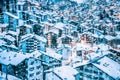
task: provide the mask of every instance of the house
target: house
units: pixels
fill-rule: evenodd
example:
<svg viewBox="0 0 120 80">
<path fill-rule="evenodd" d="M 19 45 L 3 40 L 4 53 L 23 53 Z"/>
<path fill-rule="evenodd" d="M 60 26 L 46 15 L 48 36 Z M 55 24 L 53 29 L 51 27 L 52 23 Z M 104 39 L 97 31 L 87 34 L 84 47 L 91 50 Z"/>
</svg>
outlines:
<svg viewBox="0 0 120 80">
<path fill-rule="evenodd" d="M 71 52 L 72 54 L 71 47 L 69 45 L 61 44 L 62 45 L 59 44 L 58 48 L 57 46 L 57 53 L 58 53 L 62 55 L 62 59 L 64 60 L 68 60 L 69 56 L 70 58 Z"/>
<path fill-rule="evenodd" d="M 33 29 L 31 25 L 25 24 L 18 27 L 19 37 L 20 39 L 22 35 L 23 36 L 27 34 L 33 33 Z"/>
<path fill-rule="evenodd" d="M 57 53 L 52 49 L 51 48 L 47 48 L 46 51 L 47 52 L 39 51 L 42 53 L 42 57 L 43 63 L 42 63 L 44 67 L 44 70 L 46 70 L 50 69 L 54 67 L 61 66 L 62 64 L 62 62 L 61 58 L 62 60 L 62 55 Z"/>
<path fill-rule="evenodd" d="M 6 26 L 7 28 L 8 24 L 0 24 L 0 31 L 1 33 L 5 31 L 6 31 Z"/>
<path fill-rule="evenodd" d="M 73 68 L 69 66 L 60 66 L 62 67 L 57 67 L 50 70 L 46 71 L 46 79 L 44 80 L 80 80 L 79 77 L 78 71 Z"/>
<path fill-rule="evenodd" d="M 27 0 L 19 0 L 17 3 L 17 10 L 22 11 L 31 11 L 33 6 L 32 2 Z"/>
<path fill-rule="evenodd" d="M 41 35 L 42 36 L 43 35 L 43 31 L 44 29 L 43 25 L 38 24 L 34 24 L 33 27 L 33 32 L 37 35 Z"/>
<path fill-rule="evenodd" d="M 58 37 L 62 37 L 60 36 L 64 33 L 63 32 L 65 25 L 64 23 L 58 22 L 58 24 L 57 22 L 53 28 L 52 27 L 53 31 L 59 32 L 58 33 Z"/>
<path fill-rule="evenodd" d="M 9 30 L 16 31 L 17 27 L 19 23 L 18 24 L 19 17 L 15 15 L 11 14 L 13 13 L 8 12 L 4 12 L 4 22 L 5 24 L 9 24 L 7 28 Z"/>
<path fill-rule="evenodd" d="M 15 70 L 15 66 L 16 66 L 24 60 L 27 56 L 23 55 L 24 54 L 19 54 L 16 52 L 8 51 L 10 52 L 4 51 L 0 53 L 0 68 L 1 70 L 0 71 L 4 72 L 4 73 L 12 75 L 17 77 L 17 76 L 20 76 L 15 73 L 17 73 L 17 69 L 15 72 L 14 68 Z M 23 73 L 22 73 L 23 75 L 25 74 Z M 23 65 L 23 67 L 24 67 L 24 66 Z M 6 76 L 7 76 L 7 75 L 6 74 Z M 19 78 L 21 77 L 18 77 Z"/>
<path fill-rule="evenodd" d="M 8 0 L 10 1 L 6 0 L 4 1 L 2 1 L 3 6 L 2 4 L 3 12 L 6 11 L 13 13 L 16 13 L 16 4 L 17 0 Z"/>
<path fill-rule="evenodd" d="M 1 36 L 0 34 L 1 45 L 0 43 L 0 48 L 3 50 L 7 50 L 10 51 L 8 50 L 14 51 L 18 51 L 18 49 L 16 43 L 16 38 L 11 35 L 7 34 L 9 33 L 4 32 Z"/>
<path fill-rule="evenodd" d="M 80 79 L 83 80 L 87 79 L 88 80 L 88 79 L 97 80 L 95 79 L 101 80 L 105 80 L 103 79 L 110 80 L 119 80 L 120 78 L 120 70 L 119 72 L 120 67 L 119 69 L 120 64 L 119 64 L 111 59 L 105 56 L 101 58 L 97 60 L 96 60 L 92 63 L 90 63 L 83 65 L 80 66 L 75 68 L 79 73 L 80 75 Z M 115 72 L 112 72 L 113 71 Z"/>
<path fill-rule="evenodd" d="M 22 80 L 27 80 L 25 79 L 29 80 L 33 80 L 34 79 L 39 80 L 43 80 L 43 67 L 41 61 L 41 53 L 38 51 L 34 51 L 33 53 L 29 54 L 25 54 L 9 51 L 11 52 L 9 52 L 3 51 L 5 52 L 1 52 L 0 55 L 0 71 L 4 72 L 4 74 L 5 72 L 8 79 L 10 74 L 11 75 L 21 79 Z"/>
<path fill-rule="evenodd" d="M 22 80 L 16 77 L 5 73 L 0 71 L 0 79 L 3 80 L 7 80 L 5 79 L 10 80 Z M 6 77 L 6 75 L 7 75 L 7 76 Z"/>
<path fill-rule="evenodd" d="M 57 45 L 57 38 L 61 37 L 63 33 L 63 29 L 64 25 L 63 23 L 57 23 L 54 25 L 53 23 L 53 26 L 45 26 L 44 31 L 45 32 L 47 33 L 45 33 L 48 40 L 48 46 L 53 47 L 55 47 L 56 49 Z"/>
<path fill-rule="evenodd" d="M 20 50 L 24 53 L 30 53 L 35 51 L 36 50 L 45 52 L 46 48 L 45 48 L 47 40 L 46 39 L 46 38 L 39 36 L 35 34 L 27 34 L 21 37 L 21 42 L 20 40 L 19 46 Z"/>
</svg>

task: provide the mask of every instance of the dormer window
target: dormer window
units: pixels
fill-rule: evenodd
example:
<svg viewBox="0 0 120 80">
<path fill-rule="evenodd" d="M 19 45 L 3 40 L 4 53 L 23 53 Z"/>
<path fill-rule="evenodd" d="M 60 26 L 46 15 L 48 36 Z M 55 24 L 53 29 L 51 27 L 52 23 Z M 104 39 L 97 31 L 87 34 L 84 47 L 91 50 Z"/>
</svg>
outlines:
<svg viewBox="0 0 120 80">
<path fill-rule="evenodd" d="M 108 67 L 110 65 L 108 63 L 104 63 L 103 66 Z"/>
</svg>

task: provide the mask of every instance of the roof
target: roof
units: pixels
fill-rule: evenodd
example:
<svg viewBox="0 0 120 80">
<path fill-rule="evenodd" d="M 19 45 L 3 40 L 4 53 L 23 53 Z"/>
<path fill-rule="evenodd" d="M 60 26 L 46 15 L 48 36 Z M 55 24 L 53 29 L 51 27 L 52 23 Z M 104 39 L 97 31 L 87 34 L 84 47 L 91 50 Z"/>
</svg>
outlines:
<svg viewBox="0 0 120 80">
<path fill-rule="evenodd" d="M 9 40 L 13 42 L 14 40 L 15 42 L 15 38 L 10 35 L 5 35 L 4 37 Z"/>
<path fill-rule="evenodd" d="M 79 50 L 85 50 L 89 51 L 90 50 L 96 51 L 97 47 L 98 46 L 94 47 L 90 47 L 92 46 L 87 44 L 81 43 L 76 43 L 76 49 Z"/>
<path fill-rule="evenodd" d="M 0 39 L 0 46 L 6 44 L 6 42 L 5 41 Z"/>
<path fill-rule="evenodd" d="M 6 35 L 6 33 L 1 35 L 0 34 L 0 38 L 3 38 L 13 42 L 14 40 L 15 42 L 15 38 L 10 35 Z"/>
<path fill-rule="evenodd" d="M 0 27 L 7 27 L 9 25 L 7 24 L 1 24 L 0 22 Z"/>
<path fill-rule="evenodd" d="M 26 24 L 22 26 L 26 26 L 28 28 L 32 28 L 32 26 L 27 24 Z"/>
<path fill-rule="evenodd" d="M 9 65 L 9 64 L 17 66 L 17 65 L 27 58 L 27 56 L 23 54 L 15 52 L 9 51 L 10 52 L 4 51 L 0 53 L 0 63 L 5 65 Z"/>
<path fill-rule="evenodd" d="M 40 52 L 37 50 L 31 53 L 25 54 L 24 54 L 11 51 L 7 52 L 7 51 L 0 52 L 0 63 L 6 65 L 11 65 L 9 64 L 16 66 L 26 59 L 30 58 L 31 57 L 36 58 L 34 59 L 38 59 L 38 57 L 42 55 L 41 52 Z"/>
<path fill-rule="evenodd" d="M 54 27 L 55 27 L 59 29 L 63 30 L 64 24 L 59 22 L 60 23 L 56 23 Z"/>
<path fill-rule="evenodd" d="M 100 64 L 94 63 L 92 63 L 92 64 L 104 72 L 107 73 L 107 74 L 115 79 L 120 78 L 120 64 L 119 64 L 111 59 L 107 57 L 104 57 L 102 58 L 96 62 L 100 62 Z"/>
<path fill-rule="evenodd" d="M 36 35 L 34 35 L 37 39 L 43 42 L 47 42 L 46 38 Z"/>
<path fill-rule="evenodd" d="M 19 1 L 18 3 L 17 1 L 17 5 L 24 5 L 26 3 L 22 1 Z"/>
<path fill-rule="evenodd" d="M 47 48 L 46 52 L 39 51 L 41 52 L 41 53 L 50 57 L 54 58 L 58 60 L 61 60 L 62 57 L 63 56 L 55 52 L 51 49 L 48 50 Z"/>
<path fill-rule="evenodd" d="M 49 26 L 53 26 L 54 24 L 47 22 L 42 22 L 42 24 L 49 25 Z"/>
<path fill-rule="evenodd" d="M 89 60 L 84 60 L 82 63 L 80 59 L 76 58 L 75 58 L 73 59 L 74 63 L 72 63 L 72 67 L 75 68 L 85 65 L 89 64 L 90 63 Z"/>
<path fill-rule="evenodd" d="M 10 48 L 18 50 L 18 49 L 15 45 L 11 44 L 11 45 L 2 44 L 2 47 Z"/>
<path fill-rule="evenodd" d="M 53 70 L 54 74 L 55 73 L 64 80 L 64 79 L 71 80 L 75 80 L 75 77 L 74 76 L 78 74 L 77 70 L 76 70 L 73 68 L 69 66 L 60 66 L 62 67 L 58 67 Z"/>
<path fill-rule="evenodd" d="M 18 35 L 18 32 L 12 31 L 8 31 L 8 33 L 14 35 Z"/>
<path fill-rule="evenodd" d="M 8 78 L 7 80 L 22 80 L 14 76 L 7 74 L 7 79 Z M 6 73 L 1 72 L 0 70 L 0 73 L 2 73 L 2 75 L 0 75 L 0 80 L 6 80 L 6 79 L 5 75 L 6 77 Z"/>
<path fill-rule="evenodd" d="M 110 40 L 108 41 L 115 39 L 115 37 L 109 35 L 105 35 L 105 39 Z"/>
<path fill-rule="evenodd" d="M 12 14 L 13 13 L 6 12 L 4 13 L 14 18 L 19 19 L 19 17 Z"/>
<path fill-rule="evenodd" d="M 47 42 L 46 38 L 33 34 L 27 34 L 23 36 L 22 37 L 22 41 L 24 41 L 34 37 L 39 40 L 43 42 Z"/>
<path fill-rule="evenodd" d="M 31 53 L 25 54 L 28 55 L 30 56 L 28 57 L 32 57 L 38 59 L 38 57 L 42 55 L 41 52 L 40 52 L 37 50 Z"/>
<path fill-rule="evenodd" d="M 50 32 L 55 34 L 58 35 L 60 33 L 56 30 L 54 29 L 52 29 L 47 32 L 50 33 Z"/>
<path fill-rule="evenodd" d="M 100 43 L 102 44 L 97 45 L 101 50 L 106 51 L 110 49 L 112 47 L 106 44 Z"/>
</svg>

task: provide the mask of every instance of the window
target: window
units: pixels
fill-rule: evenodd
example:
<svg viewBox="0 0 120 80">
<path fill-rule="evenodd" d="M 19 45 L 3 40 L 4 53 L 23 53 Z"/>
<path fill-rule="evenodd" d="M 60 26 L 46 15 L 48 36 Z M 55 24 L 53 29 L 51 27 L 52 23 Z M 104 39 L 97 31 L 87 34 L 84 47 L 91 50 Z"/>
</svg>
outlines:
<svg viewBox="0 0 120 80">
<path fill-rule="evenodd" d="M 104 78 L 100 77 L 99 80 L 104 80 Z"/>
<path fill-rule="evenodd" d="M 34 63 L 34 61 L 31 61 L 30 65 L 33 65 Z"/>
<path fill-rule="evenodd" d="M 21 10 L 21 6 L 19 4 L 18 6 L 18 10 Z"/>
<path fill-rule="evenodd" d="M 35 70 L 34 69 L 34 67 L 28 69 L 31 71 Z"/>
<path fill-rule="evenodd" d="M 35 68 L 40 69 L 41 66 L 40 65 Z"/>
<path fill-rule="evenodd" d="M 42 72 L 38 71 L 40 72 L 36 72 L 36 75 L 38 75 Z"/>
<path fill-rule="evenodd" d="M 34 76 L 34 73 L 33 73 L 28 76 L 32 77 Z"/>
<path fill-rule="evenodd" d="M 97 72 L 99 71 L 94 71 L 95 74 L 99 73 Z"/>
<path fill-rule="evenodd" d="M 110 65 L 108 63 L 104 63 L 103 66 L 108 67 Z"/>
</svg>

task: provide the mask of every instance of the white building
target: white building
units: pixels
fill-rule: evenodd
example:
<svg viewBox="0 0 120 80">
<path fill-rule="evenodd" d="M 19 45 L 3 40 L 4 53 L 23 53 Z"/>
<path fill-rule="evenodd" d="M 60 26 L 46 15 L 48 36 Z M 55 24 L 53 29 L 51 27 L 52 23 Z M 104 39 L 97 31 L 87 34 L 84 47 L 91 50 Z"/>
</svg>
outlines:
<svg viewBox="0 0 120 80">
<path fill-rule="evenodd" d="M 59 67 L 51 69 L 51 71 L 48 70 L 48 72 L 46 72 L 46 79 L 44 80 L 79 80 L 79 78 L 78 71 L 77 71 L 71 67 L 69 66 L 62 66 L 60 67 Z"/>
<path fill-rule="evenodd" d="M 10 51 L 12 52 L 8 52 L 4 51 L 5 52 L 1 52 L 0 55 L 0 71 L 4 72 L 5 74 L 6 72 L 6 76 L 8 76 L 7 74 L 14 76 L 23 80 L 32 80 L 34 79 L 39 80 L 43 80 L 43 68 L 41 60 L 41 53 L 38 51 L 36 51 L 30 54 L 25 54 L 27 55 L 20 53 Z"/>
</svg>

